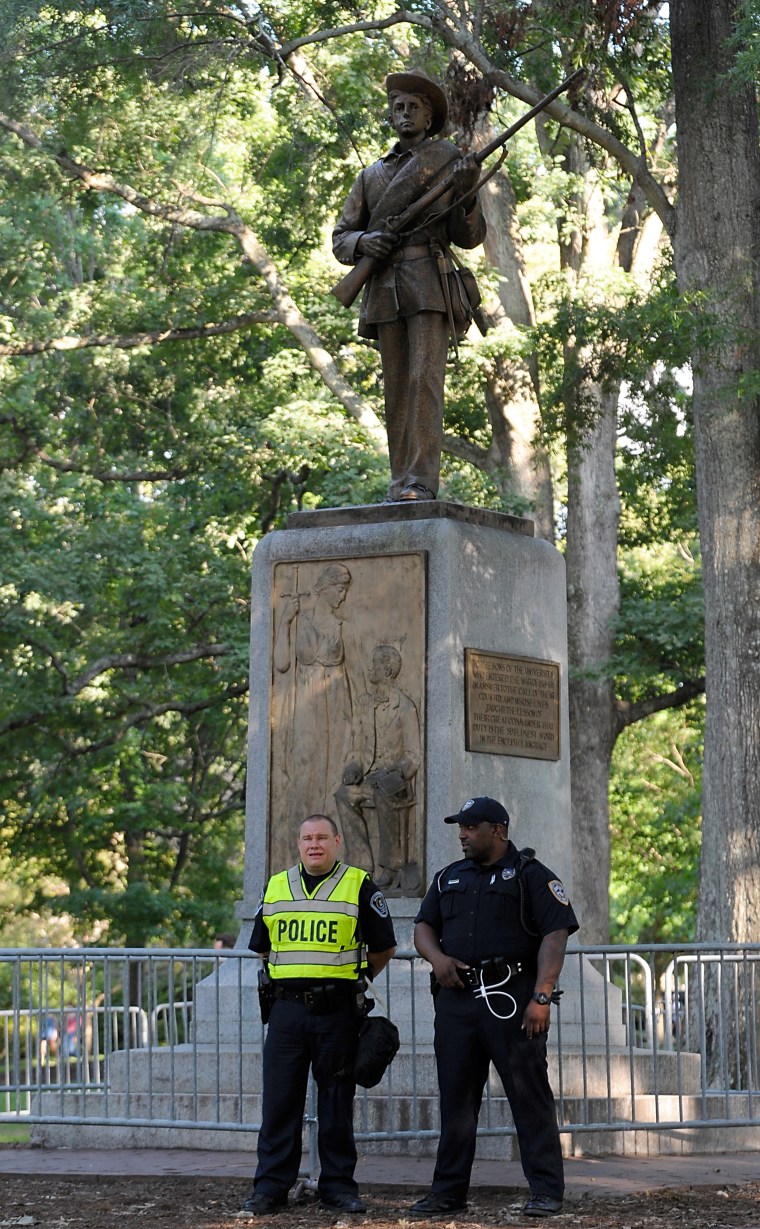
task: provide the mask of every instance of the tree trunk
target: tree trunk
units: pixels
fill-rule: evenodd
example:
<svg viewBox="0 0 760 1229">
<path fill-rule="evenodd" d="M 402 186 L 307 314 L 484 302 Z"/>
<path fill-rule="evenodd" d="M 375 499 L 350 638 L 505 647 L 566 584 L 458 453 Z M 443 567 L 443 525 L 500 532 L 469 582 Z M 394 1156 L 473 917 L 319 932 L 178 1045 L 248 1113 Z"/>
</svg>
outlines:
<svg viewBox="0 0 760 1229">
<path fill-rule="evenodd" d="M 697 938 L 715 941 L 756 941 L 760 928 L 760 418 L 757 391 L 758 378 L 760 165 L 754 88 L 732 86 L 727 77 L 735 52 L 730 43 L 737 6 L 729 0 L 677 0 L 671 4 L 672 48 L 678 138 L 679 196 L 675 241 L 676 271 L 682 295 L 702 295 L 704 323 L 693 352 L 695 463 L 705 602 L 706 716 L 704 754 L 702 843 Z M 739 1023 L 755 1007 L 739 984 L 735 1003 L 726 1002 L 728 979 L 713 964 L 706 969 L 703 1000 L 709 1082 L 729 1080 L 739 1088 L 747 1055 L 746 1039 Z"/>
<path fill-rule="evenodd" d="M 594 426 L 568 445 L 567 585 L 568 601 L 569 697 L 574 893 L 581 911 L 584 943 L 610 942 L 609 891 L 611 851 L 609 824 L 609 786 L 612 752 L 621 729 L 610 662 L 613 656 L 620 595 L 617 561 L 620 504 L 615 465 L 618 419 L 619 387 L 605 389 L 591 385 L 582 390 L 594 402 Z M 568 201 L 568 216 L 583 218 L 583 230 L 573 228 L 568 235 L 560 223 L 563 265 L 570 277 L 603 276 L 614 264 L 648 282 L 656 257 L 661 224 L 647 225 L 647 203 L 642 190 L 632 183 L 617 232 L 607 216 L 599 176 L 590 166 L 581 141 L 571 137 L 565 151 L 565 168 L 580 181 L 575 201 Z"/>
<path fill-rule="evenodd" d="M 567 545 L 566 550 L 568 608 L 569 706 L 573 847 L 573 891 L 581 912 L 584 944 L 609 942 L 609 878 L 610 874 L 609 775 L 616 728 L 614 688 L 608 665 L 614 649 L 615 621 L 619 607 L 617 547 L 620 504 L 615 471 L 618 395 L 587 384 L 582 392 L 594 402 L 594 425 L 568 443 Z M 583 218 L 583 229 L 566 230 L 563 219 L 558 220 L 563 266 L 570 281 L 608 269 L 615 253 L 615 240 L 605 214 L 598 176 L 590 166 L 580 141 L 572 137 L 565 148 L 565 168 L 582 183 L 574 200 L 568 200 L 568 216 Z M 568 337 L 566 351 L 569 360 L 575 340 Z M 568 404 L 568 416 L 572 423 L 573 407 Z"/>
<path fill-rule="evenodd" d="M 760 251 L 760 164 L 754 87 L 734 87 L 726 77 L 735 53 L 729 44 L 736 7 L 730 0 L 677 0 L 671 4 L 672 47 L 678 139 L 679 193 L 675 250 L 679 288 L 684 295 L 703 294 L 710 339 L 693 352 L 696 482 L 704 583 L 707 699 L 703 783 L 703 837 L 697 933 L 700 939 L 755 942 L 760 932 L 760 417 L 758 399 L 758 255 Z"/>
<path fill-rule="evenodd" d="M 567 539 L 568 646 L 571 675 L 569 690 L 573 841 L 573 891 L 581 911 L 584 944 L 609 942 L 609 878 L 610 874 L 609 773 L 615 738 L 615 690 L 607 666 L 614 647 L 614 622 L 620 602 L 617 569 L 617 537 L 620 508 L 615 473 L 618 396 L 597 391 L 597 416 L 593 429 L 568 450 L 568 506 Z"/>
<path fill-rule="evenodd" d="M 505 478 L 505 492 L 529 502 L 536 535 L 548 541 L 554 541 L 553 487 L 548 455 L 538 440 L 540 417 L 537 361 L 525 361 L 503 355 L 492 360 L 487 377 L 486 401 L 494 439 Z M 525 328 L 535 323 L 532 297 L 523 259 L 513 191 L 507 173 L 501 172 L 493 177 L 479 195 L 488 226 L 484 249 L 488 262 L 500 274 L 498 317 L 506 318 L 515 328 Z M 480 147 L 494 135 L 490 123 L 479 131 L 476 142 Z"/>
</svg>

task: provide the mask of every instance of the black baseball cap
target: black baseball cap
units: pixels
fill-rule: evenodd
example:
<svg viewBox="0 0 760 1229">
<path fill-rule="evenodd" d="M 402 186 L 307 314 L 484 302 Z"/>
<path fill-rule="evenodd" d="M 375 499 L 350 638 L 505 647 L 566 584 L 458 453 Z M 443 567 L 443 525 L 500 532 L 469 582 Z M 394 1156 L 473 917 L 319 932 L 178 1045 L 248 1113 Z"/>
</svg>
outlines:
<svg viewBox="0 0 760 1229">
<path fill-rule="evenodd" d="M 486 796 L 468 799 L 457 814 L 445 817 L 444 822 L 448 824 L 470 824 L 474 822 L 487 822 L 509 826 L 509 815 L 503 805 L 494 799 Z"/>
</svg>

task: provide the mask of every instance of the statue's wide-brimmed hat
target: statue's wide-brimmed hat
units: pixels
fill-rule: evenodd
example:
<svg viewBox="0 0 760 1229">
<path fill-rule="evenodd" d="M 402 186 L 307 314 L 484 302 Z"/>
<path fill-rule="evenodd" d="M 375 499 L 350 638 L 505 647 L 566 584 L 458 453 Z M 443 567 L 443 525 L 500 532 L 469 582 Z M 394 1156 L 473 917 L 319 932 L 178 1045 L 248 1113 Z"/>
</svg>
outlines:
<svg viewBox="0 0 760 1229">
<path fill-rule="evenodd" d="M 429 101 L 432 109 L 432 122 L 428 134 L 433 135 L 441 131 L 446 123 L 448 115 L 448 103 L 446 95 L 442 87 L 422 70 L 417 69 L 404 72 L 390 73 L 386 79 L 385 86 L 388 96 L 395 92 L 401 92 L 421 95 Z"/>
</svg>

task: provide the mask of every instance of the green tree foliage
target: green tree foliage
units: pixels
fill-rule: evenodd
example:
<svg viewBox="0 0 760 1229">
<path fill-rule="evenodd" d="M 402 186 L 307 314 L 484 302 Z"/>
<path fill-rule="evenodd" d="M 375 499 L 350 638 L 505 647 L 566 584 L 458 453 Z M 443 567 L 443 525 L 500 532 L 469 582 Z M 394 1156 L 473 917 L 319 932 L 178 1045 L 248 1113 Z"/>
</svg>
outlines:
<svg viewBox="0 0 760 1229">
<path fill-rule="evenodd" d="M 362 28 L 373 14 L 342 4 L 218 5 L 204 0 L 184 13 L 158 0 L 8 2 L 0 15 L 0 109 L 47 142 L 33 150 L 6 132 L 0 143 L 0 559 L 0 849 L 23 873 L 40 871 L 32 908 L 45 901 L 74 918 L 79 938 L 92 937 L 105 917 L 111 942 L 201 941 L 228 924 L 240 877 L 248 668 L 248 588 L 252 548 L 294 508 L 377 502 L 384 494 L 385 466 L 376 442 L 339 403 L 273 306 L 273 297 L 232 233 L 183 225 L 160 209 L 193 209 L 199 217 L 239 215 L 255 232 L 294 300 L 365 405 L 379 409 L 378 360 L 327 293 L 336 271 L 326 254 L 330 222 L 354 176 L 387 142 L 381 79 L 409 54 L 447 76 L 465 130 L 491 105 L 497 124 L 514 118 L 515 100 L 488 94 L 432 26 L 441 4 L 412 4 L 412 24 L 389 24 L 392 6 L 378 6 L 376 30 Z M 671 688 L 702 665 L 687 396 L 674 377 L 686 352 L 667 269 L 651 296 L 619 281 L 569 297 L 565 283 L 547 276 L 540 294 L 539 357 L 548 410 L 563 403 L 568 381 L 627 379 L 630 394 L 621 424 L 620 487 L 623 498 L 623 607 L 613 671 L 627 705 Z M 583 107 L 622 140 L 647 140 L 667 99 L 667 45 L 652 5 L 555 2 L 488 6 L 479 36 L 497 68 L 550 88 L 577 61 L 596 65 Z M 543 150 L 525 133 L 508 157 L 534 273 L 558 268 L 556 212 L 563 211 L 562 243 L 579 219 L 569 206 L 578 183 L 564 166 L 562 130 L 549 120 Z M 444 463 L 445 491 L 457 500 L 504 508 L 493 474 L 479 464 L 491 441 L 481 388 L 494 336 L 468 348 L 451 380 L 446 426 L 458 442 Z M 694 816 L 660 764 L 657 793 L 638 788 L 635 775 L 651 749 L 640 734 L 615 771 L 616 822 L 650 834 L 668 808 L 683 806 L 684 851 L 694 839 Z M 88 191 L 50 152 L 134 187 L 157 211 L 108 191 Z M 605 167 L 606 208 L 619 218 L 626 202 L 623 177 Z M 578 425 L 547 413 L 561 477 L 564 441 Z M 561 348 L 571 330 L 591 368 L 567 370 Z M 642 116 L 620 101 L 622 84 L 641 99 Z M 350 26 L 340 38 L 314 41 L 314 31 Z M 632 863 L 616 867 L 616 883 L 633 882 Z M 251 667 L 260 669 L 264 648 L 253 645 Z M 534 334 L 509 342 L 532 350 Z"/>
<path fill-rule="evenodd" d="M 288 428 L 261 398 L 274 346 L 243 331 L 218 340 L 124 348 L 115 346 L 5 360 L 2 424 L 2 614 L 0 618 L 3 844 L 18 859 L 28 859 L 66 885 L 58 906 L 79 919 L 80 935 L 92 934 L 98 918 L 111 918 L 110 940 L 141 945 L 155 938 L 192 942 L 228 922 L 240 877 L 248 643 L 249 560 L 262 515 L 276 521 L 291 459 L 277 437 Z M 6 150 L 4 178 L 16 188 L 4 201 L 2 271 L 8 342 L 75 335 L 126 335 L 255 310 L 261 302 L 230 246 L 212 238 L 201 247 L 170 227 L 153 226 L 119 204 L 84 196 L 43 164 Z M 119 50 L 109 32 L 96 45 L 101 64 L 87 82 L 61 63 L 64 53 L 90 57 L 91 40 L 62 8 L 53 24 L 59 37 L 50 76 L 32 54 L 19 93 L 36 74 L 36 105 L 46 103 L 79 156 L 103 159 L 120 170 L 141 163 L 145 187 L 193 166 L 218 121 L 219 96 L 109 64 Z M 316 386 L 297 364 L 279 373 L 280 418 L 294 386 L 306 403 Z M 47 47 L 54 33 L 31 22 L 24 29 Z M 219 154 L 235 151 L 242 167 L 245 153 L 226 137 Z M 136 36 L 122 25 L 117 29 L 119 47 Z M 82 99 L 67 94 L 72 81 L 81 85 Z"/>
<path fill-rule="evenodd" d="M 29 906 L 45 901 L 73 918 L 79 937 L 92 937 L 105 917 L 110 942 L 197 941 L 228 925 L 241 874 L 251 551 L 262 531 L 281 525 L 290 507 L 378 500 L 383 487 L 382 462 L 355 424 L 338 411 L 300 350 L 282 329 L 261 325 L 195 338 L 191 332 L 271 309 L 271 302 L 228 237 L 189 232 L 150 218 L 113 197 L 84 193 L 46 160 L 8 140 L 1 149 L 4 195 L 0 209 L 4 388 L 0 413 L 0 552 L 4 561 L 0 591 L 0 786 L 3 846 L 18 867 L 40 872 Z M 5 11 L 3 107 L 36 123 L 45 115 L 68 152 L 165 199 L 180 192 L 234 194 L 286 265 L 293 285 L 328 337 L 338 333 L 339 313 L 315 287 L 314 250 L 319 265 L 325 204 L 344 187 L 334 150 L 336 128 L 327 107 L 306 107 L 292 78 L 276 79 L 247 34 L 228 52 L 229 17 L 173 20 L 163 5 L 22 5 Z M 369 350 L 358 352 L 351 376 L 357 386 L 375 391 L 377 363 Z M 13 353 L 61 338 L 67 344 L 37 353 Z"/>
<path fill-rule="evenodd" d="M 611 790 L 611 811 L 613 827 L 611 891 L 612 940 L 619 943 L 682 942 L 694 939 L 699 869 L 702 736 L 703 701 L 693 707 L 658 714 L 648 722 L 633 726 L 615 748 Z"/>
</svg>

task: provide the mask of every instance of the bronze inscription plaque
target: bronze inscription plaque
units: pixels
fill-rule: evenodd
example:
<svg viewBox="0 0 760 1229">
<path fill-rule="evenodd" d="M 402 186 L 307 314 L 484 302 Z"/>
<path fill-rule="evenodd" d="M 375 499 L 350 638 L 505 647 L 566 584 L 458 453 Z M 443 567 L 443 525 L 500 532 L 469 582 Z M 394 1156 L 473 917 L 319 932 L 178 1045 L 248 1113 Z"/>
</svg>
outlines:
<svg viewBox="0 0 760 1229">
<path fill-rule="evenodd" d="M 560 670 L 559 663 L 465 648 L 466 720 L 466 749 L 470 751 L 551 760 L 560 759 L 559 718 Z"/>
</svg>

